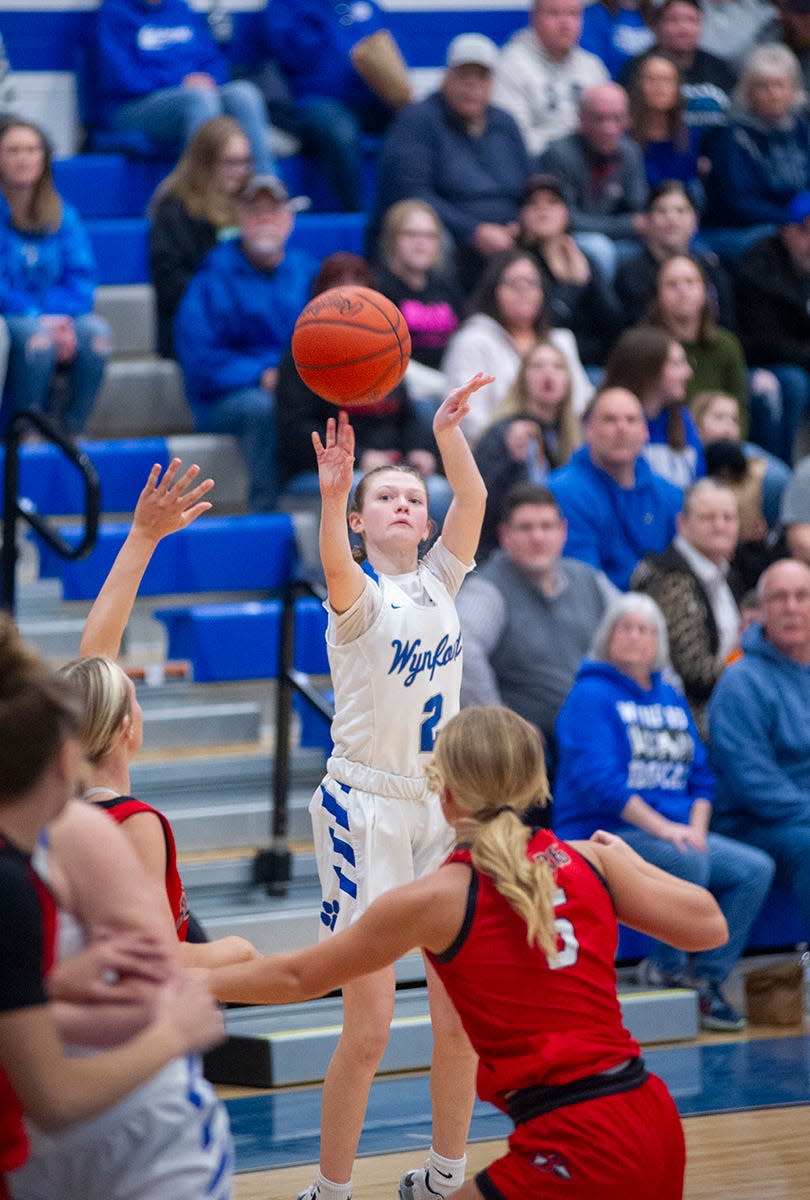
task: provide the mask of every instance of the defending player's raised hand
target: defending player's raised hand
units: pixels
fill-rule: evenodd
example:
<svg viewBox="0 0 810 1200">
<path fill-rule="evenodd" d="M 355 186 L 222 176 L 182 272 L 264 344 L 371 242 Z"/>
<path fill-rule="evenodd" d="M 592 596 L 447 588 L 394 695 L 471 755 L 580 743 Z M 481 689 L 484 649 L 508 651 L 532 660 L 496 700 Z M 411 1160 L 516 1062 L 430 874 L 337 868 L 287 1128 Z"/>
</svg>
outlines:
<svg viewBox="0 0 810 1200">
<path fill-rule="evenodd" d="M 445 430 L 457 427 L 469 411 L 469 399 L 476 392 L 494 381 L 495 377 L 479 372 L 464 385 L 450 392 L 436 411 L 433 421 L 434 434 L 438 435 Z"/>
<path fill-rule="evenodd" d="M 199 465 L 192 464 L 180 475 L 182 459 L 174 458 L 161 476 L 161 464 L 155 464 L 140 495 L 133 514 L 132 528 L 133 532 L 156 542 L 169 534 L 185 528 L 205 512 L 212 508 L 212 504 L 202 498 L 215 486 L 213 479 L 208 478 L 193 486 L 200 473 Z"/>
<path fill-rule="evenodd" d="M 312 434 L 312 442 L 316 456 L 321 496 L 348 496 L 352 488 L 354 466 L 355 436 L 346 411 L 341 410 L 337 419 L 328 418 L 324 444 L 316 430 Z"/>
</svg>

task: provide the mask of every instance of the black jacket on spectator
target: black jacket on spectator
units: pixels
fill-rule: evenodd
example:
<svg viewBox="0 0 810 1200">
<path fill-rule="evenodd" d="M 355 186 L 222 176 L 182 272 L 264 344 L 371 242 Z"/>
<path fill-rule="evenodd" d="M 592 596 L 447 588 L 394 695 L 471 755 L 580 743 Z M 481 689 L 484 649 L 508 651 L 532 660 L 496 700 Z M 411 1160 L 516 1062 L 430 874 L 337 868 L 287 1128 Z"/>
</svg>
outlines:
<svg viewBox="0 0 810 1200">
<path fill-rule="evenodd" d="M 616 270 L 615 287 L 628 327 L 641 321 L 649 304 L 655 293 L 657 276 L 660 264 L 645 244 L 634 256 L 619 263 Z M 733 290 L 729 275 L 715 254 L 710 251 L 698 251 L 697 256 L 703 265 L 708 284 L 710 297 L 717 304 L 719 325 L 730 330 L 735 330 L 735 312 Z"/>
<path fill-rule="evenodd" d="M 581 361 L 588 365 L 602 365 L 625 325 L 622 306 L 614 289 L 591 258 L 587 256 L 590 269 L 590 278 L 584 285 L 556 278 L 538 249 L 531 249 L 541 270 L 546 305 L 554 327 L 571 329 L 576 339 Z"/>
<path fill-rule="evenodd" d="M 464 307 L 464 298 L 460 287 L 452 275 L 430 273 L 425 287 L 420 290 L 410 286 L 400 277 L 381 265 L 375 269 L 376 285 L 379 291 L 399 307 L 406 319 L 411 336 L 413 360 L 439 370 L 444 351 L 451 335 L 459 325 Z"/>
<path fill-rule="evenodd" d="M 802 275 L 797 272 L 785 246 L 777 234 L 760 240 L 745 254 L 739 265 L 735 284 L 738 331 L 748 362 L 755 365 L 792 363 L 810 370 L 810 274 Z"/>
<path fill-rule="evenodd" d="M 217 243 L 218 231 L 212 222 L 192 217 L 179 197 L 169 195 L 160 201 L 153 217 L 149 236 L 149 261 L 150 277 L 156 293 L 157 337 L 158 352 L 164 357 L 174 358 L 173 331 L 174 316 L 187 287 L 203 259 Z"/>
</svg>

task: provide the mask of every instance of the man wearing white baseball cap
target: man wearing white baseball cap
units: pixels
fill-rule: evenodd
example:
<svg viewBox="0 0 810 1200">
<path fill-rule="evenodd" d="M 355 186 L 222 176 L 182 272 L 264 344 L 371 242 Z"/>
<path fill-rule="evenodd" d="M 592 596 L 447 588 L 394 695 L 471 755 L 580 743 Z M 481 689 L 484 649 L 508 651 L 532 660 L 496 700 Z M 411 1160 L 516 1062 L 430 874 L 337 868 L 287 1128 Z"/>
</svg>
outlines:
<svg viewBox="0 0 810 1200">
<path fill-rule="evenodd" d="M 495 43 L 479 32 L 458 34 L 450 43 L 446 57 L 447 69 L 439 90 L 400 112 L 390 129 L 381 152 L 378 181 L 378 208 L 371 229 L 372 246 L 385 211 L 399 199 L 420 198 L 433 206 L 456 244 L 458 269 L 465 286 L 473 286 L 487 256 L 512 247 L 516 235 L 519 203 L 529 166 L 527 153 L 519 130 L 513 118 L 491 104 L 493 74 L 500 53 Z"/>
</svg>

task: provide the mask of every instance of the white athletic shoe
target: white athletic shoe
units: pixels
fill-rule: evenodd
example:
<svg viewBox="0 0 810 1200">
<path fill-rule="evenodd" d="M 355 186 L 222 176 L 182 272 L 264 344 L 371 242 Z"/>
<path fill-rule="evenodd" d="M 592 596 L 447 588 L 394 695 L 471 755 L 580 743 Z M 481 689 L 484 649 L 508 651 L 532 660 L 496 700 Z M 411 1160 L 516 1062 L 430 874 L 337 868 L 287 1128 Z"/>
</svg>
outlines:
<svg viewBox="0 0 810 1200">
<path fill-rule="evenodd" d="M 399 1200 L 434 1200 L 438 1197 L 443 1200 L 448 1193 L 434 1189 L 431 1185 L 430 1167 L 427 1166 L 407 1172 L 401 1178 L 399 1184 Z"/>
<path fill-rule="evenodd" d="M 298 1193 L 296 1200 L 318 1200 L 320 1194 L 319 1189 L 316 1183 L 314 1183 L 304 1190 Z"/>
</svg>

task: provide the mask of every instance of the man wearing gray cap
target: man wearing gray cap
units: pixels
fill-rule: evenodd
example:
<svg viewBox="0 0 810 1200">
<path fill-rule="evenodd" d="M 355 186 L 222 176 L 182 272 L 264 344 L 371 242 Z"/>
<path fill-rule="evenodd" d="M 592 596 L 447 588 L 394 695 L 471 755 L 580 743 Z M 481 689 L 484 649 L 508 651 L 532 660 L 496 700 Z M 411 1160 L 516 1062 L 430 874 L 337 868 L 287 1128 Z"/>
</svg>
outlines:
<svg viewBox="0 0 810 1200">
<path fill-rule="evenodd" d="M 302 197 L 290 198 L 283 182 L 273 175 L 254 175 L 238 197 L 239 238 L 220 243 L 207 256 L 185 292 L 175 320 L 175 346 L 196 428 L 201 432 L 231 433 L 238 439 L 249 473 L 251 510 L 271 511 L 277 498 L 275 392 L 278 365 L 292 335 L 294 323 L 309 298 L 317 262 L 304 252 L 286 247 L 296 212 L 308 203 Z"/>
<path fill-rule="evenodd" d="M 396 117 L 383 146 L 379 162 L 378 209 L 370 233 L 372 246 L 385 211 L 399 199 L 420 198 L 433 206 L 458 248 L 458 266 L 464 283 L 468 286 L 475 280 L 487 256 L 512 246 L 516 235 L 519 201 L 528 172 L 528 156 L 518 127 L 510 115 L 491 104 L 493 73 L 499 54 L 497 46 L 483 34 L 471 33 L 458 35 L 448 47 L 446 72 L 440 89 L 422 101 L 408 106 Z"/>
</svg>

